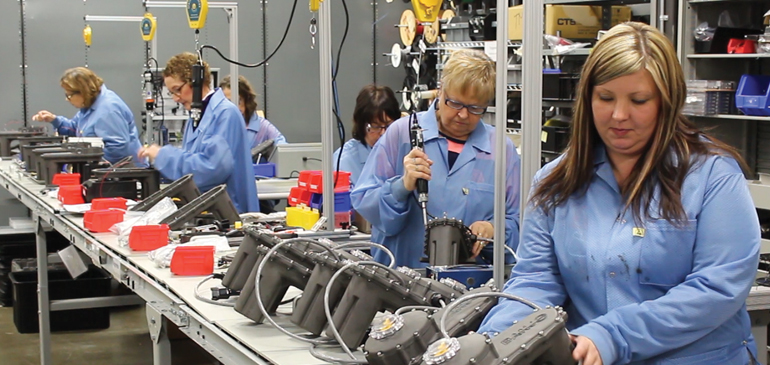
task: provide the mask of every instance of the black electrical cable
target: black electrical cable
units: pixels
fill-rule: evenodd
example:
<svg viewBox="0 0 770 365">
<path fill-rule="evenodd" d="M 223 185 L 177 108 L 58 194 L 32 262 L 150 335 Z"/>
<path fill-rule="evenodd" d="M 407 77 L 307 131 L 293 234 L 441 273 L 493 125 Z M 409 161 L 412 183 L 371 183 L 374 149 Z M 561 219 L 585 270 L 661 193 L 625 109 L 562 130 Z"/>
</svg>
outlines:
<svg viewBox="0 0 770 365">
<path fill-rule="evenodd" d="M 332 81 L 336 81 L 337 74 L 339 71 L 341 57 L 340 57 L 342 49 L 349 31 L 349 13 L 347 5 L 345 0 L 342 0 L 343 7 L 344 9 L 346 22 L 345 23 L 345 28 L 343 34 L 337 54 L 336 63 L 334 70 Z"/>
<path fill-rule="evenodd" d="M 290 15 L 286 28 L 280 41 L 278 45 L 269 56 L 267 56 L 264 60 L 259 62 L 255 64 L 248 64 L 242 63 L 238 61 L 232 60 L 223 55 L 216 47 L 209 45 L 202 45 L 200 51 L 204 49 L 211 49 L 215 51 L 220 57 L 228 62 L 244 67 L 251 68 L 256 68 L 262 66 L 268 62 L 276 53 L 281 47 L 285 40 L 292 23 L 296 8 L 298 0 L 294 0 L 294 1 Z"/>
</svg>

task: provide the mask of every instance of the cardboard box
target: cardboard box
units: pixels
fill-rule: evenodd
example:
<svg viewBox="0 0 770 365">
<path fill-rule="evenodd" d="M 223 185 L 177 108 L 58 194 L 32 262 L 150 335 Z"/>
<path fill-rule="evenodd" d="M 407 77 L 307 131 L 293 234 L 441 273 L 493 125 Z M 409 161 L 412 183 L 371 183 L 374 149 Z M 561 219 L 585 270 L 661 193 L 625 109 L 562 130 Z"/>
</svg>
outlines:
<svg viewBox="0 0 770 365">
<path fill-rule="evenodd" d="M 602 6 L 570 5 L 545 5 L 544 28 L 545 34 L 556 35 L 559 30 L 563 38 L 572 39 L 594 39 L 598 31 L 602 29 L 601 22 Z M 523 35 L 523 4 L 508 8 L 508 35 L 510 40 L 521 40 Z M 611 26 L 627 21 L 631 21 L 632 9 L 627 6 L 612 6 Z"/>
</svg>

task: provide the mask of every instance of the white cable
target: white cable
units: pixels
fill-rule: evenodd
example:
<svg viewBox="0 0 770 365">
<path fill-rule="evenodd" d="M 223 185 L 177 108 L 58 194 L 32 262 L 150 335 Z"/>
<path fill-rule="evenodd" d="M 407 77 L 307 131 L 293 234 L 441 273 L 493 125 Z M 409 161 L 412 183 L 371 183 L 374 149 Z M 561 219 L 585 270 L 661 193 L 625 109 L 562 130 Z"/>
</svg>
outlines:
<svg viewBox="0 0 770 365">
<path fill-rule="evenodd" d="M 320 360 L 332 363 L 351 364 L 368 364 L 368 361 L 364 360 L 352 360 L 339 358 L 323 354 L 318 351 L 319 346 L 314 344 L 309 350 L 312 356 L 313 356 Z"/>
<path fill-rule="evenodd" d="M 374 247 L 384 251 L 388 255 L 390 259 L 390 263 L 389 263 L 388 267 L 393 268 L 396 262 L 394 254 L 388 248 L 383 245 L 377 243 L 369 242 L 353 242 L 349 243 L 341 244 L 332 248 L 335 250 L 339 250 L 345 248 L 364 246 Z"/>
<path fill-rule="evenodd" d="M 511 253 L 514 258 L 515 262 L 518 263 L 519 261 L 519 259 L 517 255 L 513 249 L 507 245 L 503 244 L 504 248 L 508 250 Z"/>
<path fill-rule="evenodd" d="M 334 337 L 343 349 L 352 359 L 356 359 L 355 356 L 342 339 L 333 320 L 330 308 L 330 293 L 333 283 L 344 271 L 353 266 L 366 265 L 371 265 L 381 267 L 387 270 L 394 271 L 394 270 L 380 263 L 372 261 L 359 261 L 357 262 L 351 262 L 345 265 L 334 273 L 326 286 L 324 294 L 324 311 L 326 315 L 328 323 Z M 396 276 L 400 281 L 400 277 Z"/>
<path fill-rule="evenodd" d="M 274 321 L 267 311 L 261 297 L 261 292 L 259 284 L 259 279 L 266 263 L 277 251 L 277 249 L 286 244 L 302 241 L 315 244 L 327 251 L 333 256 L 339 260 L 339 258 L 336 253 L 331 250 L 328 246 L 317 241 L 301 238 L 296 238 L 280 242 L 271 248 L 270 249 L 261 260 L 256 272 L 255 291 L 258 306 L 265 319 L 274 327 L 288 336 L 298 340 L 315 344 L 327 344 L 332 342 L 334 340 L 328 339 L 310 339 L 295 334 L 283 328 Z"/>
<path fill-rule="evenodd" d="M 200 282 L 199 283 L 196 287 L 194 291 L 195 298 L 199 300 L 210 304 L 227 307 L 234 307 L 234 304 L 215 301 L 201 296 L 199 293 L 199 288 L 200 288 L 202 284 L 211 279 L 214 278 L 214 275 L 209 275 Z"/>
<path fill-rule="evenodd" d="M 351 267 L 364 263 L 365 262 L 352 262 L 345 265 L 334 273 L 326 286 L 324 294 L 324 311 L 331 330 L 334 337 L 343 349 L 352 359 L 356 359 L 356 357 L 344 342 L 334 323 L 329 304 L 330 290 L 334 281 L 339 277 L 342 272 Z"/>
<path fill-rule="evenodd" d="M 481 297 L 501 297 L 518 301 L 529 306 L 535 310 L 542 310 L 539 306 L 533 302 L 518 296 L 503 292 L 488 292 L 486 293 L 476 293 L 463 296 L 452 302 L 446 309 L 446 313 L 452 313 L 452 311 L 459 303 Z M 449 316 L 442 316 L 439 323 L 440 324 L 439 328 L 443 337 L 448 339 L 452 337 L 446 332 L 446 318 Z"/>
<path fill-rule="evenodd" d="M 429 306 L 423 306 L 416 305 L 412 306 L 406 306 L 398 308 L 394 313 L 395 315 L 399 315 L 404 312 L 406 311 L 419 310 L 430 310 L 435 312 L 436 311 L 440 309 L 440 308 Z"/>
<path fill-rule="evenodd" d="M 517 263 L 519 260 L 518 256 L 512 248 L 505 244 L 503 244 L 504 248 L 510 252 L 514 258 Z M 477 241 L 489 242 L 494 243 L 494 239 L 477 237 Z"/>
</svg>

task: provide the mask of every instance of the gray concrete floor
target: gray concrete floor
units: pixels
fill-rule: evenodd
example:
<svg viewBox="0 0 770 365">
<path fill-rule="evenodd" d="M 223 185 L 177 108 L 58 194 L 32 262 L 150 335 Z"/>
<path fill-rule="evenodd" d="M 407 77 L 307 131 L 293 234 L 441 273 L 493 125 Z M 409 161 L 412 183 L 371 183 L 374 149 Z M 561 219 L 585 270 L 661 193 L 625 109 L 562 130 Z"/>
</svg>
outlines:
<svg viewBox="0 0 770 365">
<path fill-rule="evenodd" d="M 104 330 L 59 332 L 52 333 L 52 350 L 53 364 L 58 365 L 125 365 L 152 365 L 152 346 L 147 325 L 144 306 L 111 308 L 110 328 Z M 19 334 L 13 322 L 13 308 L 0 306 L 0 362 L 4 365 L 32 365 L 40 363 L 38 334 Z M 172 339 L 172 365 L 213 365 L 219 363 L 192 341 L 182 335 L 180 339 Z"/>
</svg>

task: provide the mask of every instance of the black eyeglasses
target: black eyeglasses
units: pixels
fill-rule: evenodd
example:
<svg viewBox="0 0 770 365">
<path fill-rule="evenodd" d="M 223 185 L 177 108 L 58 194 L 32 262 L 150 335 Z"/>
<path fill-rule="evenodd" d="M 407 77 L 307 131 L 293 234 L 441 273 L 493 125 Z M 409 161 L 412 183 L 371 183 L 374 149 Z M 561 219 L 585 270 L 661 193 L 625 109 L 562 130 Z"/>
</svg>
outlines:
<svg viewBox="0 0 770 365">
<path fill-rule="evenodd" d="M 68 100 L 70 100 L 74 95 L 81 94 L 78 92 L 74 92 L 70 93 L 65 93 L 65 98 Z"/>
<path fill-rule="evenodd" d="M 185 82 L 175 90 L 168 89 L 167 97 L 178 96 L 176 97 L 181 97 L 182 88 L 188 83 L 186 82 Z"/>
<path fill-rule="evenodd" d="M 384 133 L 387 130 L 388 126 L 377 125 L 367 124 L 367 128 L 370 130 L 373 130 L 380 133 Z"/>
<path fill-rule="evenodd" d="M 479 115 L 483 115 L 487 110 L 487 106 L 482 107 L 474 105 L 467 105 L 451 99 L 445 97 L 445 104 L 451 108 L 459 111 L 465 108 L 467 109 L 470 114 Z"/>
</svg>

